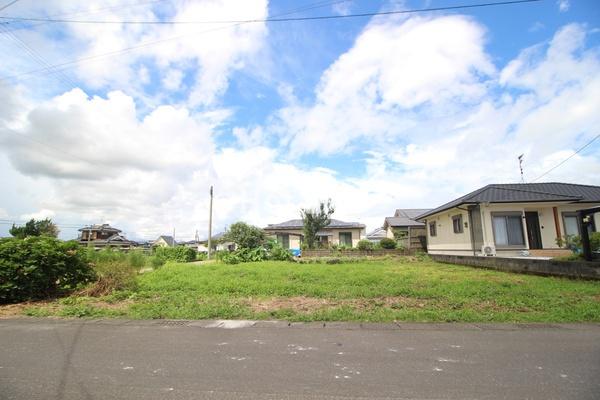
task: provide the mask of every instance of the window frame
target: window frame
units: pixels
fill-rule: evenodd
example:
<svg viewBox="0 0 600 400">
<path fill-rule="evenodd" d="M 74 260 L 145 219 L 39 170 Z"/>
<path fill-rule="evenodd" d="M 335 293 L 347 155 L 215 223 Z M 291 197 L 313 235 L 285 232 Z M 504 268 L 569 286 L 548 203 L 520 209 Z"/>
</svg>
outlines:
<svg viewBox="0 0 600 400">
<path fill-rule="evenodd" d="M 290 249 L 290 234 L 282 233 L 278 233 L 276 236 L 277 242 L 285 249 Z M 285 240 L 284 238 L 287 238 L 287 247 L 284 246 Z M 280 239 L 281 237 L 281 241 Z"/>
<path fill-rule="evenodd" d="M 338 235 L 338 241 L 339 245 L 350 246 L 348 247 L 353 247 L 352 243 L 353 239 L 353 236 L 351 231 L 346 231 L 342 232 L 339 232 Z M 347 239 L 349 235 L 349 243 L 342 243 L 342 234 Z"/>
<path fill-rule="evenodd" d="M 523 221 L 523 216 L 522 212 L 518 211 L 508 211 L 504 212 L 491 212 L 490 214 L 491 218 L 492 230 L 494 241 L 495 248 L 514 249 L 527 249 L 526 234 L 525 229 L 525 225 Z M 498 244 L 497 242 L 494 217 L 505 217 L 505 222 L 507 217 L 519 217 L 520 228 L 522 243 L 520 244 Z M 508 223 L 506 222 L 507 236 L 507 242 L 509 241 L 508 232 Z"/>
<path fill-rule="evenodd" d="M 429 222 L 428 227 L 429 225 L 429 236 L 432 237 L 436 237 L 437 235 L 437 228 L 436 221 L 431 221 L 433 222 Z"/>
<path fill-rule="evenodd" d="M 463 216 L 462 214 L 452 215 L 453 231 L 456 234 L 461 234 L 464 232 L 463 225 Z M 456 221 L 458 221 L 458 225 L 455 224 Z M 458 231 L 457 229 L 458 226 Z"/>
</svg>

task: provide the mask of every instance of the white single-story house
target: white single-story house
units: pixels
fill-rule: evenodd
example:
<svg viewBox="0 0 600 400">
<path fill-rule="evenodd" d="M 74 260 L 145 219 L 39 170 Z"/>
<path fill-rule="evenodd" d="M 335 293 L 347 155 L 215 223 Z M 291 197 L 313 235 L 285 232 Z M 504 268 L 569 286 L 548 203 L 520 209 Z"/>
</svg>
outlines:
<svg viewBox="0 0 600 400">
<path fill-rule="evenodd" d="M 173 247 L 177 244 L 174 239 L 173 236 L 161 235 L 154 241 L 152 245 L 158 247 Z"/>
<path fill-rule="evenodd" d="M 416 248 L 425 249 L 426 240 L 425 223 L 415 220 L 419 216 L 431 210 L 429 209 L 397 209 L 392 217 L 386 217 L 384 221 L 383 228 L 386 233 L 386 237 L 395 240 L 401 245 L 406 248 Z"/>
<path fill-rule="evenodd" d="M 476 190 L 466 195 L 419 215 L 417 219 L 427 225 L 427 246 L 429 254 L 521 256 L 526 255 L 539 256 L 553 256 L 565 254 L 564 239 L 567 235 L 580 235 L 581 229 L 576 214 L 578 210 L 600 206 L 600 186 L 594 186 L 553 182 L 547 183 L 491 184 Z M 590 224 L 591 229 L 596 230 L 600 225 L 600 213 L 595 213 Z"/>
<path fill-rule="evenodd" d="M 356 247 L 359 241 L 365 237 L 365 225 L 357 222 L 346 222 L 334 219 L 331 219 L 331 223 L 316 234 L 322 247 L 326 247 L 330 245 L 341 245 L 349 247 Z M 304 237 L 303 230 L 303 223 L 302 219 L 295 219 L 276 224 L 269 224 L 264 230 L 268 236 L 275 237 L 282 246 L 287 249 L 300 249 Z"/>
<path fill-rule="evenodd" d="M 377 243 L 382 239 L 387 237 L 387 233 L 385 229 L 381 227 L 377 228 L 370 232 L 366 234 L 366 239 L 372 242 Z"/>
</svg>

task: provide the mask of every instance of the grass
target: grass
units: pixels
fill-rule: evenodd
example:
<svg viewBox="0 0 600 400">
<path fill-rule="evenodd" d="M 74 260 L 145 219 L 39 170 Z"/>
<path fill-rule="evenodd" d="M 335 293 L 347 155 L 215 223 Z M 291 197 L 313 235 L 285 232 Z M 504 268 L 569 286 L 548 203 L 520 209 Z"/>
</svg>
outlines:
<svg viewBox="0 0 600 400">
<path fill-rule="evenodd" d="M 122 317 L 144 319 L 168 318 L 173 319 L 283 319 L 293 321 L 364 321 L 381 322 L 404 321 L 517 322 L 600 322 L 600 282 L 595 282 L 512 274 L 406 258 L 335 264 L 297 264 L 286 262 L 265 262 L 230 265 L 217 263 L 201 265 L 187 264 L 168 264 L 161 268 L 138 276 L 136 288 L 116 291 L 104 297 L 74 296 L 41 305 L 29 305 L 22 310 L 26 315 L 76 317 Z"/>
</svg>

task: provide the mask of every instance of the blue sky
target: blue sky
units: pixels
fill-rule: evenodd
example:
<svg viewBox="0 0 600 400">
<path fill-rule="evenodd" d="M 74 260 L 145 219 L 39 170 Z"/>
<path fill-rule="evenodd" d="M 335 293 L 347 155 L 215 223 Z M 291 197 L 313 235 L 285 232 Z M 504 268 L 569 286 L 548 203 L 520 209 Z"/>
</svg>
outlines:
<svg viewBox="0 0 600 400">
<path fill-rule="evenodd" d="M 517 155 L 525 153 L 525 181 L 533 180 L 595 137 L 600 120 L 600 7 L 596 1 L 548 0 L 532 3 L 436 12 L 330 20 L 238 24 L 134 25 L 123 21 L 204 21 L 260 19 L 286 14 L 293 16 L 332 15 L 476 4 L 472 0 L 388 1 L 293 1 L 113 0 L 41 2 L 21 0 L 0 13 L 7 16 L 119 22 L 114 24 L 45 23 L 5 20 L 0 29 L 0 51 L 5 54 L 0 73 L 0 176 L 6 190 L 0 198 L 0 235 L 6 235 L 10 222 L 49 216 L 61 225 L 63 239 L 77 236 L 75 226 L 109 221 L 135 239 L 151 239 L 174 230 L 181 240 L 206 235 L 209 185 L 215 185 L 215 230 L 220 230 L 240 219 L 260 226 L 298 217 L 300 208 L 316 206 L 319 200 L 333 199 L 337 219 L 361 221 L 374 230 L 397 208 L 431 208 L 488 183 L 519 182 Z M 596 184 L 600 183 L 600 139 L 540 180 Z M 85 58 L 92 59 L 58 68 L 51 66 Z M 132 46 L 137 49 L 103 56 Z"/>
</svg>

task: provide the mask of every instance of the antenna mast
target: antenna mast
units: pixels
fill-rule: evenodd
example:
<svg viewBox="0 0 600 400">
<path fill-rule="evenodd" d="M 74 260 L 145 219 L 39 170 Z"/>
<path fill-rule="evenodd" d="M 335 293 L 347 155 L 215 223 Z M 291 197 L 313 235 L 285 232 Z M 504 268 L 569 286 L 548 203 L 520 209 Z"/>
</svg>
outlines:
<svg viewBox="0 0 600 400">
<path fill-rule="evenodd" d="M 519 164 L 521 179 L 521 183 L 525 183 L 524 178 L 523 168 L 522 166 L 524 155 L 525 154 L 520 154 L 522 155 L 518 156 Z"/>
</svg>

